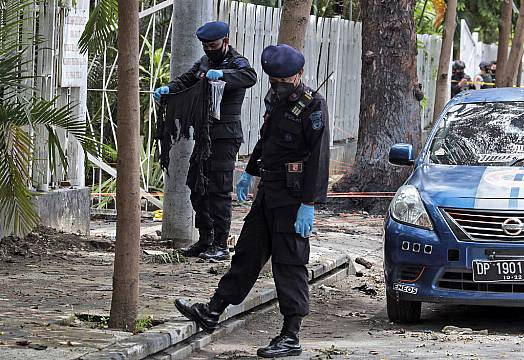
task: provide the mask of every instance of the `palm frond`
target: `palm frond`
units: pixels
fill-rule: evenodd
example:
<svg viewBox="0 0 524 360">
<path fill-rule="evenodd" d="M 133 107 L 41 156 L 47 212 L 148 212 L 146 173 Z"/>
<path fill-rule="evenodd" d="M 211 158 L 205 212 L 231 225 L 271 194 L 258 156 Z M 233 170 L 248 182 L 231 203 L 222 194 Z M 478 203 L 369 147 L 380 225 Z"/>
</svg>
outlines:
<svg viewBox="0 0 524 360">
<path fill-rule="evenodd" d="M 38 223 L 39 219 L 31 201 L 27 184 L 29 163 L 32 146 L 32 141 L 30 137 L 23 129 L 12 123 L 5 121 L 5 118 L 0 118 L 0 209 L 2 209 L 2 228 L 11 231 L 15 234 L 25 234 L 32 230 Z M 0 111 L 0 113 L 9 114 L 4 111 Z"/>
<path fill-rule="evenodd" d="M 52 174 L 56 176 L 58 168 L 58 161 L 63 167 L 65 172 L 67 172 L 68 164 L 67 158 L 61 144 L 60 139 L 55 129 L 49 125 L 45 125 L 48 132 L 48 143 L 49 165 Z"/>
<path fill-rule="evenodd" d="M 56 99 L 50 101 L 42 99 L 37 90 L 25 79 L 36 79 L 29 66 L 27 52 L 36 44 L 41 44 L 41 40 L 32 35 L 24 32 L 26 22 L 33 21 L 35 6 L 33 0 L 0 0 L 0 178 L 0 227 L 17 236 L 24 235 L 33 229 L 39 220 L 32 201 L 32 194 L 30 190 L 30 175 L 29 171 L 33 153 L 34 140 L 29 133 L 38 125 L 46 126 L 49 134 L 49 149 L 51 168 L 55 170 L 59 160 L 66 168 L 67 160 L 54 127 L 63 129 L 76 138 L 86 151 L 97 154 L 106 152 L 106 146 L 99 144 L 89 132 L 85 122 L 74 116 L 75 106 L 58 106 Z M 109 13 L 114 15 L 108 22 L 116 24 L 116 0 L 102 0 L 98 16 Z M 104 43 L 104 38 L 97 36 L 107 34 L 99 29 L 100 24 L 96 25 L 91 24 L 97 41 Z"/>
<path fill-rule="evenodd" d="M 108 40 L 115 36 L 115 31 L 117 27 L 118 19 L 118 0 L 100 0 L 93 10 L 79 41 L 79 46 L 81 53 L 85 54 L 88 51 L 94 56 L 102 53 L 106 45 L 111 42 Z"/>
</svg>

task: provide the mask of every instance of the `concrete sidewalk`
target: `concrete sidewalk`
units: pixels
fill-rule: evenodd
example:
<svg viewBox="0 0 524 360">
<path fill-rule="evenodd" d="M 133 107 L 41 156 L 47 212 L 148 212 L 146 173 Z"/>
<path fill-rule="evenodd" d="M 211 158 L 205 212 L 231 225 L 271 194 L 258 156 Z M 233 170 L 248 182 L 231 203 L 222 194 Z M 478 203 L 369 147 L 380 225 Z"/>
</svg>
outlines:
<svg viewBox="0 0 524 360">
<path fill-rule="evenodd" d="M 87 249 L 79 245 L 74 247 L 0 263 L 2 270 L 2 285 L 0 289 L 0 359 L 142 359 L 161 352 L 197 334 L 198 330 L 194 323 L 186 320 L 175 310 L 173 302 L 175 298 L 182 297 L 197 301 L 206 301 L 211 295 L 219 279 L 228 269 L 229 263 L 207 263 L 192 259 L 178 264 L 161 264 L 141 263 L 140 317 L 149 316 L 156 325 L 142 334 L 135 335 L 125 332 L 108 330 L 101 326 L 92 326 L 78 319 L 107 317 L 109 313 L 111 294 L 113 255 L 112 249 L 102 250 Z M 327 275 L 344 276 L 354 270 L 345 248 L 351 247 L 339 239 L 334 243 L 338 229 L 328 228 L 326 232 L 319 225 L 319 234 L 311 240 L 310 280 L 314 281 Z M 252 292 L 242 305 L 229 307 L 222 320 L 230 319 L 277 298 L 271 274 L 262 274 Z M 247 208 L 235 206 L 232 232 L 238 234 Z M 327 215 L 319 222 L 330 224 L 340 220 L 337 216 Z M 157 224 L 149 224 L 149 231 L 155 231 Z M 187 347 L 177 355 L 163 358 L 174 358 L 187 351 Z M 349 240 L 350 236 L 341 232 L 342 238 Z M 147 249 L 151 242 L 147 242 L 142 248 Z M 228 321 L 229 326 L 237 320 Z"/>
<path fill-rule="evenodd" d="M 108 359 L 142 359 L 167 349 L 178 344 L 199 332 L 194 322 L 187 321 L 183 316 L 176 314 L 173 318 L 161 326 L 156 327 L 144 333 L 120 340 L 100 351 L 92 352 L 82 356 L 81 360 Z M 345 255 L 325 247 L 313 245 L 311 250 L 311 263 L 309 270 L 310 281 L 315 281 L 346 265 L 344 269 L 346 277 L 349 273 L 347 266 L 349 258 Z M 222 322 L 239 315 L 244 314 L 262 305 L 272 302 L 276 297 L 276 292 L 273 280 L 266 275 L 261 277 L 248 297 L 242 304 L 228 307 L 221 318 Z M 187 354 L 183 351 L 175 354 L 169 359 L 181 358 Z"/>
</svg>

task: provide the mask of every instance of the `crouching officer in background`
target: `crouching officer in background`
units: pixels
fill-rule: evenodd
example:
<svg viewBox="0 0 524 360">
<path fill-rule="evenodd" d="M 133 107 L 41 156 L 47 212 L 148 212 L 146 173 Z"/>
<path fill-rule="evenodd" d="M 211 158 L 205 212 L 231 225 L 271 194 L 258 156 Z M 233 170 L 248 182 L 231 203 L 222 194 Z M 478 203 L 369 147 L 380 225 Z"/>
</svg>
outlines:
<svg viewBox="0 0 524 360">
<path fill-rule="evenodd" d="M 329 122 L 326 100 L 306 86 L 301 81 L 305 59 L 301 53 L 288 45 L 268 46 L 262 53 L 262 67 L 269 76 L 271 87 L 265 99 L 266 110 L 260 138 L 246 168 L 237 185 L 237 193 L 240 200 L 245 200 L 253 176 L 260 176 L 261 180 L 256 198 L 242 228 L 229 271 L 221 279 L 213 296 L 207 304 L 197 303 L 192 305 L 181 299 L 176 299 L 176 307 L 183 315 L 196 322 L 205 330 L 213 332 L 216 328 L 221 314 L 229 304 L 240 304 L 246 297 L 255 283 L 261 270 L 270 257 L 281 312 L 284 318 L 281 334 L 273 339 L 268 346 L 258 350 L 258 356 L 271 358 L 301 354 L 298 335 L 302 319 L 309 311 L 308 272 L 306 268 L 310 251 L 309 237 L 313 228 L 315 204 L 325 203 L 327 193 L 329 158 Z"/>
<path fill-rule="evenodd" d="M 465 74 L 465 63 L 460 60 L 455 60 L 452 65 L 451 90 L 451 98 L 463 91 L 474 89 L 474 86 L 469 84 L 471 82 L 471 78 Z"/>
<path fill-rule="evenodd" d="M 191 202 L 196 214 L 195 219 L 195 224 L 199 231 L 199 241 L 187 248 L 180 249 L 182 254 L 189 257 L 200 257 L 206 259 L 224 260 L 229 259 L 229 251 L 227 245 L 231 222 L 233 178 L 236 157 L 243 138 L 241 120 L 241 109 L 246 89 L 254 85 L 257 79 L 256 73 L 246 58 L 239 54 L 229 43 L 229 26 L 225 23 L 216 21 L 205 24 L 197 30 L 196 35 L 202 43 L 205 54 L 188 72 L 183 74 L 170 83 L 155 90 L 154 97 L 159 101 L 161 94 L 174 93 L 190 87 L 204 77 L 210 80 L 216 80 L 220 79 L 226 82 L 221 104 L 220 120 L 212 118 L 210 128 L 211 154 L 205 166 L 209 181 L 206 194 L 191 192 Z"/>
</svg>

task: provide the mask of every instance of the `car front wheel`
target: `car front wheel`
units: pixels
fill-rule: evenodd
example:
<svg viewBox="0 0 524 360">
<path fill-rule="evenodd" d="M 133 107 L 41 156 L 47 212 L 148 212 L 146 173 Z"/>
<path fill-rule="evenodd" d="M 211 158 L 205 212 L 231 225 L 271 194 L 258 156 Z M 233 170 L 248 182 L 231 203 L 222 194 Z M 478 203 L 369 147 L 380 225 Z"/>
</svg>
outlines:
<svg viewBox="0 0 524 360">
<path fill-rule="evenodd" d="M 391 322 L 403 324 L 406 323 L 414 323 L 420 321 L 421 315 L 421 301 L 412 301 L 402 300 L 397 297 L 396 294 L 391 292 L 387 289 L 386 293 L 387 307 L 387 311 L 388 317 Z"/>
</svg>

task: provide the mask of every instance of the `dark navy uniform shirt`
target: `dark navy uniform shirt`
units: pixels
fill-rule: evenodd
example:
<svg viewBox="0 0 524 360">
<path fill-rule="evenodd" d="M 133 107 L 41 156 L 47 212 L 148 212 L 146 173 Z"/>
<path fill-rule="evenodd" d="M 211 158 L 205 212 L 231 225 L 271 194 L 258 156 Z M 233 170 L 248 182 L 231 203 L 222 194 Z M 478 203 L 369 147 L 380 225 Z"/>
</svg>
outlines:
<svg viewBox="0 0 524 360">
<path fill-rule="evenodd" d="M 257 143 L 249 161 L 246 171 L 251 175 L 260 176 L 261 168 L 272 173 L 285 172 L 287 163 L 303 162 L 303 184 L 301 192 L 293 192 L 287 189 L 284 175 L 280 181 L 266 181 L 262 178 L 261 185 L 269 207 L 277 207 L 301 203 L 322 203 L 326 201 L 329 171 L 329 119 L 326 101 L 319 93 L 315 94 L 311 102 L 298 117 L 291 114 L 290 110 L 306 90 L 313 92 L 302 83 L 286 100 L 280 102 L 271 89 L 265 99 L 266 107 L 265 121 L 261 131 L 261 137 Z"/>
</svg>

